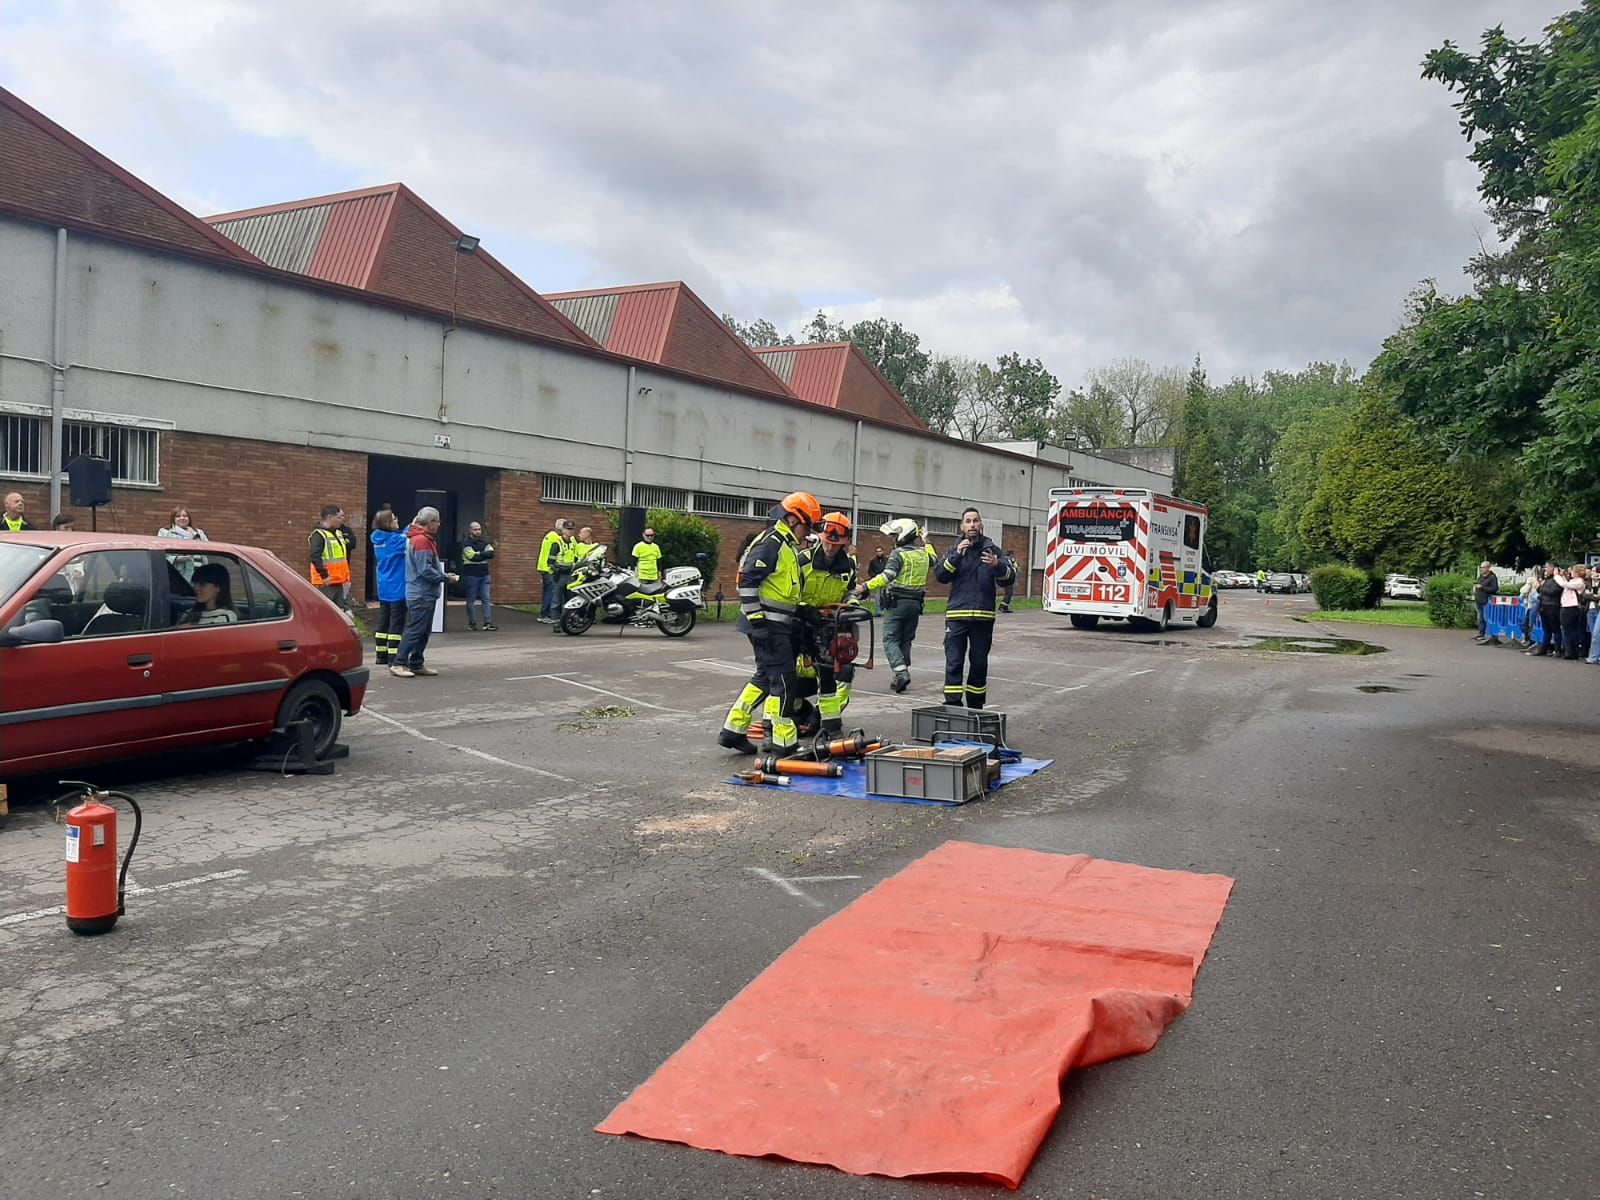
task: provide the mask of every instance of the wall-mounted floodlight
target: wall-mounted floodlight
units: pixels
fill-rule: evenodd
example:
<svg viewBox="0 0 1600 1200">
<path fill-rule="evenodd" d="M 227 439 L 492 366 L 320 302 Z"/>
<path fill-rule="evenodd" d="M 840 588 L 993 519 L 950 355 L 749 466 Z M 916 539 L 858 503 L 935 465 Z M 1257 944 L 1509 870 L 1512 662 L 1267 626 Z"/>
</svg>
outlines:
<svg viewBox="0 0 1600 1200">
<path fill-rule="evenodd" d="M 459 253 L 471 254 L 476 252 L 480 244 L 480 238 L 470 235 L 463 234 L 458 237 L 455 244 L 455 248 Z"/>
</svg>

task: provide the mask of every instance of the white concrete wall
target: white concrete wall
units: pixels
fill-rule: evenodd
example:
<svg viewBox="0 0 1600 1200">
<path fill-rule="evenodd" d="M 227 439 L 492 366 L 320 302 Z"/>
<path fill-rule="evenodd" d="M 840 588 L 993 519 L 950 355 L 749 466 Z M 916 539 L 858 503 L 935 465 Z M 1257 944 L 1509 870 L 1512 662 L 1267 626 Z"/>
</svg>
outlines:
<svg viewBox="0 0 1600 1200">
<path fill-rule="evenodd" d="M 627 364 L 466 328 L 446 332 L 443 322 L 237 270 L 72 233 L 68 240 L 67 329 L 67 407 L 169 420 L 180 430 L 402 456 L 448 457 L 466 464 L 623 479 L 624 414 L 631 405 Z M 847 415 L 768 400 L 638 367 L 631 399 L 635 482 L 728 494 L 779 495 L 804 486 L 831 503 L 849 504 L 858 423 Z M 859 432 L 857 490 L 860 507 L 955 517 L 966 503 L 977 503 L 993 521 L 1027 525 L 1043 520 L 1043 495 L 1068 479 L 1064 465 L 1024 460 L 989 448 L 862 423 Z M 49 370 L 32 361 L 49 359 L 55 231 L 0 217 L 0 401 L 49 403 Z M 450 450 L 434 449 L 438 433 L 450 434 Z M 442 372 L 447 421 L 439 420 Z"/>
</svg>

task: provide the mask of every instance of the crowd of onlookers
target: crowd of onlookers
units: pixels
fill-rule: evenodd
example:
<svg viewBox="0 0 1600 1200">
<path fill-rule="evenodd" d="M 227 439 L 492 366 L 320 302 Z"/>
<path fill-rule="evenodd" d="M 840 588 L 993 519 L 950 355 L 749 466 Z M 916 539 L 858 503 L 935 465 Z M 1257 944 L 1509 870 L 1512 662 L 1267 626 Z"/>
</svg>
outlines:
<svg viewBox="0 0 1600 1200">
<path fill-rule="evenodd" d="M 1516 589 L 1519 612 L 1518 635 L 1511 640 L 1531 656 L 1559 658 L 1591 664 L 1600 663 L 1600 639 L 1594 638 L 1596 624 L 1600 621 L 1600 589 L 1596 585 L 1597 572 L 1582 563 L 1564 567 L 1551 563 L 1531 570 Z M 1473 590 L 1479 618 L 1476 642 L 1481 645 L 1504 645 L 1508 642 L 1491 631 L 1490 613 L 1496 597 L 1506 590 L 1491 563 L 1482 562 Z"/>
</svg>

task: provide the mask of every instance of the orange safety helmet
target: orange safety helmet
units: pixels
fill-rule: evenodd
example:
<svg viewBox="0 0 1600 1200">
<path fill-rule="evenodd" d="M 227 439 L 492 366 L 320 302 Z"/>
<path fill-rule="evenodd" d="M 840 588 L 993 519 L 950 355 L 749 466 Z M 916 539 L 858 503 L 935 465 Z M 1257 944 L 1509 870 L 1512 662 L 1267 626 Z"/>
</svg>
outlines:
<svg viewBox="0 0 1600 1200">
<path fill-rule="evenodd" d="M 819 501 L 810 492 L 796 491 L 785 497 L 778 506 L 784 511 L 799 518 L 808 526 L 816 526 L 822 524 L 823 516 Z"/>
<path fill-rule="evenodd" d="M 845 514 L 838 512 L 830 512 L 823 517 L 821 535 L 823 541 L 835 545 L 848 544 L 851 539 L 851 522 Z"/>
</svg>

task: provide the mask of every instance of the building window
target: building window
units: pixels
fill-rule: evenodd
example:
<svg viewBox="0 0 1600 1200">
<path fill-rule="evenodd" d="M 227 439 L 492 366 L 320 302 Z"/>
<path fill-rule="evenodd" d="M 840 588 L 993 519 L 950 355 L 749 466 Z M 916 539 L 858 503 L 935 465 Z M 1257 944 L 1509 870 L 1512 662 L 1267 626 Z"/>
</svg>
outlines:
<svg viewBox="0 0 1600 1200">
<path fill-rule="evenodd" d="M 756 498 L 751 500 L 751 515 L 758 519 L 765 520 L 770 511 L 781 502 L 776 498 Z"/>
<path fill-rule="evenodd" d="M 930 535 L 945 536 L 957 536 L 960 532 L 960 520 L 949 518 L 928 518 L 925 524 L 925 528 Z"/>
<path fill-rule="evenodd" d="M 734 517 L 749 517 L 751 513 L 751 501 L 748 497 L 695 493 L 693 497 L 693 511 L 700 514 Z"/>
<path fill-rule="evenodd" d="M 109 459 L 113 482 L 120 485 L 159 485 L 159 430 L 128 425 L 67 421 L 63 423 L 62 467 L 81 456 Z M 0 475 L 48 477 L 49 418 L 0 413 Z"/>
<path fill-rule="evenodd" d="M 876 529 L 889 522 L 893 517 L 892 513 L 882 510 L 860 509 L 857 518 L 857 523 L 860 527 Z"/>
<path fill-rule="evenodd" d="M 675 511 L 690 511 L 690 493 L 685 490 L 649 485 L 635 485 L 633 493 L 633 504 L 639 507 L 665 509 Z"/>
<path fill-rule="evenodd" d="M 593 507 L 616 506 L 618 501 L 619 486 L 616 482 L 577 477 L 542 475 L 542 494 L 545 502 L 580 504 Z"/>
</svg>

